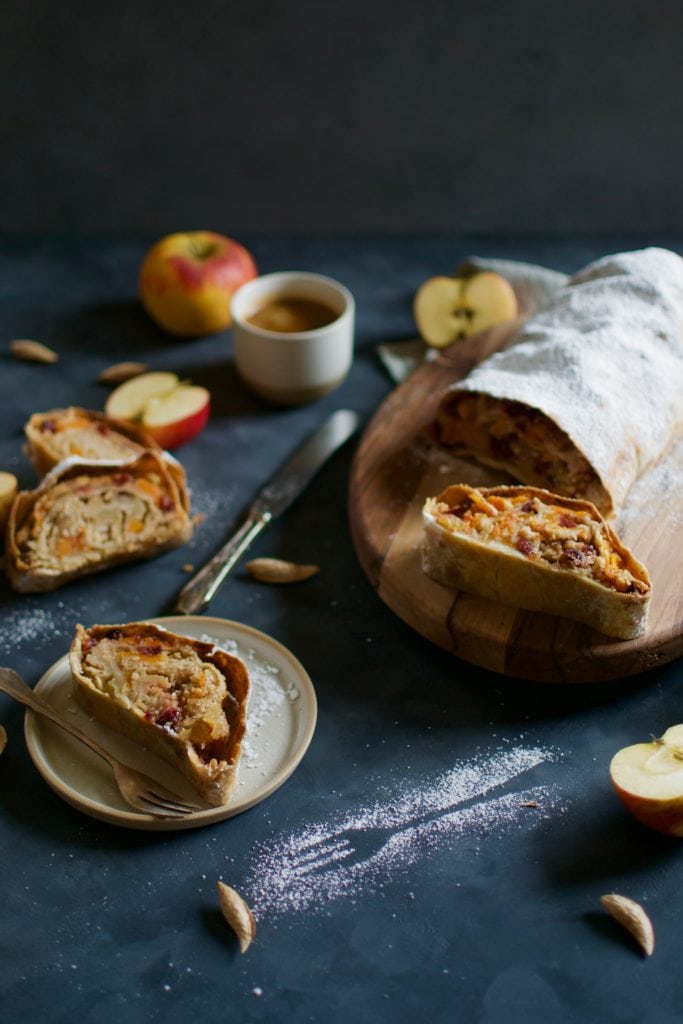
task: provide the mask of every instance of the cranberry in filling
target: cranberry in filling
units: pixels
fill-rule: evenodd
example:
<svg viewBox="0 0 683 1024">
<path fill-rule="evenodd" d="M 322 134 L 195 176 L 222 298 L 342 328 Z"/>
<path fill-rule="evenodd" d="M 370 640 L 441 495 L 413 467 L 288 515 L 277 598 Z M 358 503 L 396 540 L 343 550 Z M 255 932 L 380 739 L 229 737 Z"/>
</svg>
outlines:
<svg viewBox="0 0 683 1024">
<path fill-rule="evenodd" d="M 521 537 L 517 540 L 516 544 L 517 550 L 518 550 L 527 557 L 531 557 L 533 550 L 533 546 L 531 542 L 528 538 Z"/>
<path fill-rule="evenodd" d="M 149 718 L 159 727 L 168 729 L 171 731 L 176 732 L 180 723 L 182 714 L 180 708 L 173 706 L 169 706 L 155 716 L 148 712 L 145 717 Z"/>
</svg>

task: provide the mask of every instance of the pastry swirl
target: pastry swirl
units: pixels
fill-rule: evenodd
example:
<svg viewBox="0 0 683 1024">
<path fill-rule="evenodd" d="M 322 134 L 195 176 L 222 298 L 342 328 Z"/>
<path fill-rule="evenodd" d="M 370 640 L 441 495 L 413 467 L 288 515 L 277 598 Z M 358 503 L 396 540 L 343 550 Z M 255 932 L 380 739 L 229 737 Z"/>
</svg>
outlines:
<svg viewBox="0 0 683 1024">
<path fill-rule="evenodd" d="M 161 452 L 147 451 L 133 461 L 114 464 L 66 460 L 48 475 L 36 490 L 18 494 L 10 512 L 7 537 L 7 571 L 13 588 L 26 592 L 53 590 L 75 578 L 133 560 L 151 557 L 186 542 L 192 534 L 192 524 L 185 505 L 185 499 Z"/>
<path fill-rule="evenodd" d="M 96 625 L 87 630 L 79 624 L 70 651 L 70 663 L 79 703 L 99 721 L 156 754 L 181 771 L 207 802 L 218 807 L 227 803 L 237 781 L 237 771 L 246 724 L 249 677 L 243 661 L 208 643 L 180 636 L 152 624 L 130 623 L 122 625 Z"/>
</svg>

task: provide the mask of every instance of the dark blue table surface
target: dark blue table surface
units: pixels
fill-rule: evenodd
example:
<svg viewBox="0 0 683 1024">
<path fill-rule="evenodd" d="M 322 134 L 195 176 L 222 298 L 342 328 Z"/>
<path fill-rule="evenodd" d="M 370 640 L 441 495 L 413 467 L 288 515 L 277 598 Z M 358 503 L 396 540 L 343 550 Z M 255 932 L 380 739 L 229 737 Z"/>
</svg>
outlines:
<svg viewBox="0 0 683 1024">
<path fill-rule="evenodd" d="M 550 686 L 503 678 L 462 663 L 419 637 L 383 606 L 356 562 L 347 521 L 347 484 L 355 440 L 324 468 L 303 498 L 255 544 L 252 553 L 320 564 L 319 576 L 295 588 L 268 588 L 236 572 L 213 602 L 211 614 L 248 623 L 280 640 L 301 660 L 315 683 L 319 704 L 317 731 L 301 766 L 273 796 L 239 816 L 197 831 L 157 834 L 127 831 L 87 817 L 60 800 L 37 774 L 24 746 L 22 709 L 0 694 L 0 718 L 10 738 L 0 763 L 3 894 L 0 915 L 0 1016 L 7 1022 L 139 1021 L 408 1022 L 631 1022 L 672 1024 L 683 1016 L 679 894 L 683 881 L 682 842 L 654 834 L 631 820 L 612 793 L 607 769 L 613 752 L 680 721 L 683 671 L 674 663 L 637 678 L 596 686 Z M 473 254 L 525 259 L 570 271 L 609 251 L 656 242 L 683 251 L 681 239 L 363 237 L 247 239 L 262 270 L 308 269 L 338 277 L 355 293 L 358 309 L 356 356 L 350 376 L 336 393 L 301 409 L 273 410 L 247 395 L 233 369 L 229 334 L 193 341 L 175 341 L 154 328 L 136 301 L 136 275 L 146 241 L 6 239 L 0 243 L 0 464 L 28 487 L 35 477 L 22 451 L 22 426 L 31 412 L 72 403 L 101 409 L 107 391 L 94 382 L 99 370 L 120 359 L 138 359 L 207 384 L 213 395 L 213 415 L 206 431 L 180 451 L 203 523 L 189 546 L 147 563 L 91 577 L 48 595 L 18 596 L 0 582 L 0 663 L 14 666 L 32 684 L 67 650 L 75 622 L 117 622 L 162 614 L 185 579 L 181 566 L 204 561 L 228 535 L 261 482 L 325 415 L 338 406 L 352 407 L 367 420 L 392 388 L 375 352 L 377 343 L 414 336 L 411 299 L 421 281 Z M 330 886 L 305 907 L 273 907 L 259 918 L 257 939 L 244 957 L 216 909 L 216 878 L 245 891 L 254 861 L 319 823 L 333 824 L 377 803 L 391 807 L 408 791 L 426 792 L 449 773 L 533 748 L 553 753 L 500 792 L 537 794 L 537 805 L 495 816 L 489 803 L 469 823 L 407 842 L 379 875 L 348 875 L 354 884 Z M 655 924 L 657 951 L 647 961 L 599 908 L 604 892 L 621 892 L 645 903 Z M 20 363 L 8 357 L 7 342 L 16 337 L 38 338 L 61 352 L 56 367 Z"/>
</svg>

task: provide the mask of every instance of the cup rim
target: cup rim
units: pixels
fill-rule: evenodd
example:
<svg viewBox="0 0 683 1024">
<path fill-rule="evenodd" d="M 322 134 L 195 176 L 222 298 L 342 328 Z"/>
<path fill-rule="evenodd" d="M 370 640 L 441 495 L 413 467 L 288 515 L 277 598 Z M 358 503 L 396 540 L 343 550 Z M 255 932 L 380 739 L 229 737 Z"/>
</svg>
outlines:
<svg viewBox="0 0 683 1024">
<path fill-rule="evenodd" d="M 276 271 L 261 275 L 246 282 L 231 297 L 231 316 L 233 325 L 238 324 L 241 329 L 261 337 L 272 339 L 279 339 L 284 342 L 291 342 L 304 338 L 314 337 L 337 327 L 352 316 L 355 310 L 355 301 L 350 289 L 332 277 L 314 272 L 302 271 Z M 238 298 L 258 285 L 277 278 L 284 283 L 303 281 L 319 282 L 329 286 L 341 296 L 344 302 L 344 307 L 334 320 L 317 328 L 295 332 L 273 331 L 253 324 L 237 312 L 235 308 Z"/>
</svg>

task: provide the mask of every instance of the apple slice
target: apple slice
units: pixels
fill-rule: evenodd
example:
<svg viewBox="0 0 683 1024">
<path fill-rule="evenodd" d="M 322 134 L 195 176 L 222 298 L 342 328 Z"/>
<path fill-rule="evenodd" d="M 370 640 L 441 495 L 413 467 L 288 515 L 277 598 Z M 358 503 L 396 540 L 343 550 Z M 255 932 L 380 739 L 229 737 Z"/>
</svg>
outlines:
<svg viewBox="0 0 683 1024">
<path fill-rule="evenodd" d="M 11 507 L 18 490 L 18 482 L 16 476 L 10 472 L 0 471 L 0 531 L 4 530 L 9 514 Z"/>
<path fill-rule="evenodd" d="M 141 416 L 141 423 L 163 449 L 172 449 L 186 443 L 199 433 L 207 423 L 210 409 L 210 393 L 206 388 L 194 385 L 182 384 L 167 394 L 153 396 L 148 401 Z"/>
<path fill-rule="evenodd" d="M 112 418 L 139 421 L 149 401 L 154 398 L 159 398 L 169 394 L 178 388 L 180 384 L 178 376 L 172 372 L 159 371 L 142 374 L 123 383 L 110 394 L 105 405 L 105 414 Z"/>
<path fill-rule="evenodd" d="M 422 284 L 416 293 L 413 310 L 418 329 L 424 341 L 432 347 L 442 348 L 507 320 L 513 319 L 519 311 L 514 290 L 507 280 L 500 275 L 490 271 L 482 271 L 467 277 L 455 277 L 437 276 L 429 279 Z"/>
<path fill-rule="evenodd" d="M 683 724 L 670 727 L 661 738 L 648 743 L 641 743 L 626 747 L 616 753 L 610 764 L 610 775 L 617 794 L 629 811 L 642 823 L 658 831 L 675 836 L 683 836 Z"/>
</svg>

